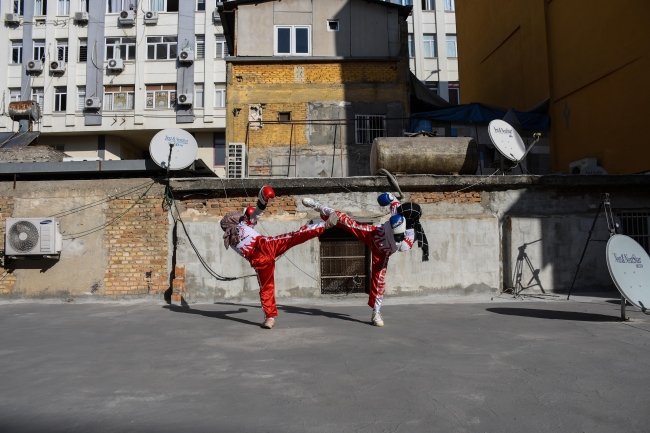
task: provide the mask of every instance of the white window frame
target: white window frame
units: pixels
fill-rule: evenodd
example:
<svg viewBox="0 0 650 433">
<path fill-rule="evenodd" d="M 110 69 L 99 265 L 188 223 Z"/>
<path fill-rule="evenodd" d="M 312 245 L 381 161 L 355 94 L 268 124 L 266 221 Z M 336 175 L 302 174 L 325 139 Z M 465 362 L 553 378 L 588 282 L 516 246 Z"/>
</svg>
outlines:
<svg viewBox="0 0 650 433">
<path fill-rule="evenodd" d="M 372 144 L 375 138 L 387 136 L 386 123 L 386 115 L 355 115 L 355 144 Z"/>
<path fill-rule="evenodd" d="M 21 88 L 9 88 L 9 95 L 8 93 L 9 98 L 9 102 L 19 102 L 23 99 L 22 98 Z"/>
<path fill-rule="evenodd" d="M 23 50 L 23 42 L 22 40 L 18 41 L 13 40 L 15 41 L 11 41 L 11 58 L 10 60 L 11 64 L 22 64 L 23 60 L 24 51 Z M 18 62 L 14 62 L 14 53 L 16 52 L 18 53 L 17 58 Z"/>
<path fill-rule="evenodd" d="M 447 34 L 446 37 L 447 57 L 450 58 L 456 58 L 458 57 L 458 53 L 457 36 L 456 34 Z M 450 43 L 453 44 L 453 50 L 455 55 L 450 55 Z M 450 42 L 449 38 L 451 37 L 453 38 Z"/>
<path fill-rule="evenodd" d="M 67 87 L 55 87 L 54 92 L 54 112 L 65 112 L 67 108 Z"/>
<path fill-rule="evenodd" d="M 226 102 L 226 89 L 224 88 L 215 88 L 214 101 L 214 108 L 225 108 Z"/>
<path fill-rule="evenodd" d="M 148 10 L 150 11 L 165 12 L 179 12 L 178 9 L 174 11 L 169 11 L 168 9 L 169 5 L 168 4 L 168 0 L 163 0 L 163 6 L 162 10 L 158 9 L 154 9 L 153 5 L 154 7 L 153 1 L 155 0 L 149 0 L 147 1 L 148 5 Z M 180 2 L 183 1 L 189 1 L 187 0 L 179 0 L 179 4 L 178 8 L 180 8 Z"/>
<path fill-rule="evenodd" d="M 45 51 L 46 47 L 45 40 L 34 40 L 33 43 L 33 56 L 32 60 L 41 60 L 45 59 L 46 55 Z M 37 57 L 37 54 L 41 55 Z"/>
<path fill-rule="evenodd" d="M 145 110 L 167 110 L 176 108 L 177 94 L 177 90 L 165 90 L 159 89 L 161 90 L 145 90 Z M 156 97 L 156 93 L 161 93 L 166 91 L 167 95 L 167 106 L 163 108 L 159 108 L 155 106 Z M 152 101 L 153 107 L 147 107 L 147 99 L 149 94 L 152 94 Z M 174 95 L 172 99 L 172 94 Z"/>
<path fill-rule="evenodd" d="M 444 0 L 444 10 L 447 12 L 455 12 L 455 0 Z"/>
<path fill-rule="evenodd" d="M 205 35 L 196 35 L 195 38 L 195 58 L 198 59 L 204 59 L 205 57 L 205 50 L 206 46 Z"/>
<path fill-rule="evenodd" d="M 78 63 L 82 63 L 87 62 L 88 57 L 88 53 L 87 38 L 79 38 L 79 44 L 78 55 L 77 59 Z M 85 52 L 86 56 L 86 60 L 81 60 L 82 47 L 86 47 Z"/>
<path fill-rule="evenodd" d="M 89 0 L 80 0 L 80 6 L 79 11 L 84 12 L 82 11 L 89 12 Z"/>
<path fill-rule="evenodd" d="M 415 41 L 414 34 L 410 33 L 409 33 L 407 37 L 408 50 L 408 54 L 410 58 L 414 58 L 415 56 Z"/>
<path fill-rule="evenodd" d="M 204 12 L 206 9 L 206 0 L 197 0 L 196 5 L 196 11 L 199 12 Z M 199 7 L 200 4 L 203 4 L 203 8 L 201 10 Z"/>
<path fill-rule="evenodd" d="M 67 39 L 56 39 L 56 59 L 60 61 L 65 61 L 63 62 L 68 63 L 69 59 L 69 45 Z"/>
<path fill-rule="evenodd" d="M 138 0 L 117 0 L 121 3 L 120 4 L 119 10 L 115 11 L 110 11 L 110 6 L 111 0 L 106 0 L 106 14 L 119 14 L 121 11 L 126 10 L 133 10 L 137 9 Z M 130 5 L 133 5 L 133 8 L 131 9 Z"/>
<path fill-rule="evenodd" d="M 41 6 L 41 11 L 37 10 L 37 0 L 31 0 L 34 1 L 34 16 L 46 16 L 47 14 L 47 0 L 40 0 Z"/>
<path fill-rule="evenodd" d="M 424 58 L 438 58 L 437 41 L 437 34 L 423 34 L 423 54 Z M 433 55 L 427 57 L 427 46 L 429 46 L 429 53 Z M 432 39 L 425 39 L 428 37 L 432 37 Z"/>
<path fill-rule="evenodd" d="M 62 16 L 69 16 L 70 14 L 70 0 L 58 0 L 57 3 L 57 15 Z"/>
<path fill-rule="evenodd" d="M 103 97 L 102 109 L 105 111 L 125 111 L 134 110 L 135 98 L 135 90 L 120 90 L 118 91 L 108 91 L 104 90 Z M 114 108 L 114 99 L 116 94 L 126 94 L 127 104 L 125 108 Z M 133 86 L 127 86 L 130 87 L 135 87 Z"/>
<path fill-rule="evenodd" d="M 43 108 L 44 96 L 44 88 L 42 87 L 33 87 L 31 90 L 31 100 L 37 102 L 40 106 L 42 110 Z"/>
<path fill-rule="evenodd" d="M 435 11 L 435 0 L 422 0 L 422 9 L 424 12 Z"/>
<path fill-rule="evenodd" d="M 76 110 L 79 111 L 83 111 L 85 108 L 85 101 L 86 87 L 84 86 L 78 86 L 77 89 L 77 105 Z"/>
<path fill-rule="evenodd" d="M 124 61 L 136 61 L 136 38 L 129 36 L 123 37 L 118 36 L 114 37 L 105 37 L 105 62 L 114 59 L 121 59 Z M 113 56 L 109 57 L 108 50 L 109 47 L 113 47 Z M 120 41 L 117 43 L 113 43 L 109 44 L 108 39 L 117 39 Z M 129 48 L 132 46 L 133 58 L 129 58 Z M 123 42 L 127 39 L 133 39 L 133 42 Z M 122 50 L 126 51 L 124 57 L 122 57 Z"/>
<path fill-rule="evenodd" d="M 224 58 L 228 56 L 229 55 L 228 48 L 226 41 L 225 36 L 221 35 L 215 35 L 215 51 L 214 56 L 215 59 L 220 58 Z"/>
<path fill-rule="evenodd" d="M 200 109 L 204 108 L 205 104 L 205 88 L 204 83 L 195 83 L 194 96 L 194 100 L 193 107 L 196 108 Z"/>
<path fill-rule="evenodd" d="M 163 60 L 175 60 L 179 53 L 178 46 L 178 37 L 175 35 L 171 35 L 169 36 L 147 36 L 146 39 L 147 50 L 147 54 L 146 61 Z M 154 47 L 154 55 L 156 58 L 158 53 L 157 46 L 160 45 L 167 45 L 167 57 L 163 59 L 153 58 L 149 58 L 149 47 L 152 46 Z M 171 46 L 176 44 L 176 50 L 175 55 L 171 56 Z M 160 42 L 150 42 L 150 38 L 162 38 Z M 164 41 L 164 38 L 176 38 L 175 42 L 168 41 Z"/>
<path fill-rule="evenodd" d="M 12 9 L 13 13 L 16 13 L 20 15 L 20 16 L 24 16 L 24 4 L 25 0 L 13 0 L 12 5 Z"/>
<path fill-rule="evenodd" d="M 274 28 L 274 56 L 311 56 L 312 50 L 312 30 L 311 25 L 275 25 Z M 295 34 L 297 29 L 305 29 L 305 27 L 308 31 L 308 53 L 296 53 L 295 39 Z M 278 30 L 284 28 L 290 28 L 290 53 L 278 53 Z"/>
</svg>

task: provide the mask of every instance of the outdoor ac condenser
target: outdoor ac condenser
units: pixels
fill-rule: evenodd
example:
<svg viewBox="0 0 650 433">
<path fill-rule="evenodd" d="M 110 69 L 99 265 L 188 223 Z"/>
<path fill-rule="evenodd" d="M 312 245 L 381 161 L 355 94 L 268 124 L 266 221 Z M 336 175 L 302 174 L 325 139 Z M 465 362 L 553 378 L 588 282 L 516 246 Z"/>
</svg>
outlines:
<svg viewBox="0 0 650 433">
<path fill-rule="evenodd" d="M 134 25 L 135 19 L 135 14 L 133 10 L 122 10 L 118 18 L 118 23 L 119 25 L 130 26 Z"/>
<path fill-rule="evenodd" d="M 246 154 L 245 143 L 229 143 L 227 148 L 226 169 L 228 178 L 246 178 Z"/>
<path fill-rule="evenodd" d="M 66 69 L 66 64 L 64 61 L 58 60 L 56 61 L 52 61 L 50 64 L 50 71 L 54 73 L 64 73 Z"/>
<path fill-rule="evenodd" d="M 145 24 L 156 24 L 158 21 L 158 12 L 156 11 L 148 11 L 145 13 L 144 20 Z"/>
<path fill-rule="evenodd" d="M 80 11 L 82 12 L 75 12 L 74 19 L 77 22 L 83 23 L 87 23 L 89 20 L 89 13 L 85 11 Z"/>
<path fill-rule="evenodd" d="M 5 246 L 5 256 L 50 256 L 60 254 L 62 249 L 61 220 L 57 218 L 6 218 Z"/>
</svg>

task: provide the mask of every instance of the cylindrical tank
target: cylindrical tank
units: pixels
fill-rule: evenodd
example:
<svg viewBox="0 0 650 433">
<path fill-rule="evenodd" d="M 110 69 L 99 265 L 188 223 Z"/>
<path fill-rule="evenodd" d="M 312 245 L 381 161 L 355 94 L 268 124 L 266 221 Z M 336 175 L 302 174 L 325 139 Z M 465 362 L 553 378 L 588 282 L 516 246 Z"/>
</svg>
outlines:
<svg viewBox="0 0 650 433">
<path fill-rule="evenodd" d="M 370 171 L 374 176 L 379 169 L 385 169 L 392 173 L 413 174 L 434 174 L 438 175 L 461 174 L 476 174 L 479 161 L 478 148 L 474 139 L 470 137 L 388 137 L 384 138 L 376 138 L 373 142 L 370 159 Z"/>
</svg>

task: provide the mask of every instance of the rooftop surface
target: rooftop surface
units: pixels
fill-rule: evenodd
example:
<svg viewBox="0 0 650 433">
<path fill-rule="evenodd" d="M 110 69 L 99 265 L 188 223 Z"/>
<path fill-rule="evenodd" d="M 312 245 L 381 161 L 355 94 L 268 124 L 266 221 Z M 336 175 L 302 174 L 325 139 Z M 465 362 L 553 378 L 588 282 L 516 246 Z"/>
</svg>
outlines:
<svg viewBox="0 0 650 433">
<path fill-rule="evenodd" d="M 619 301 L 615 294 L 610 297 L 519 301 L 506 298 L 469 299 L 473 303 L 398 303 L 388 298 L 383 310 L 386 327 L 369 326 L 370 310 L 363 299 L 327 303 L 282 305 L 275 330 L 260 329 L 262 314 L 258 302 L 191 305 L 187 308 L 148 303 L 126 304 L 80 304 L 12 303 L 0 305 L 0 361 L 0 431 L 7 433 L 27 431 L 70 432 L 546 432 L 643 432 L 648 431 L 650 391 L 650 317 L 628 309 L 631 322 L 619 322 Z"/>
</svg>

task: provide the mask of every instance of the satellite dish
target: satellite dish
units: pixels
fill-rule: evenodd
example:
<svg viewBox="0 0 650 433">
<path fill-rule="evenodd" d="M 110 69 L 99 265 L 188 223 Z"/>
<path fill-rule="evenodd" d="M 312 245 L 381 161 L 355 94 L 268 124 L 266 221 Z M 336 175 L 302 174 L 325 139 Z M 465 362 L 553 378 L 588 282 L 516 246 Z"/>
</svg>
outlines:
<svg viewBox="0 0 650 433">
<path fill-rule="evenodd" d="M 198 148 L 195 138 L 187 131 L 180 129 L 165 129 L 156 134 L 151 141 L 150 146 L 150 154 L 153 161 L 159 166 L 167 170 L 171 147 L 171 159 L 169 170 L 180 170 L 189 167 L 196 159 Z"/>
<path fill-rule="evenodd" d="M 650 308 L 650 258 L 644 249 L 638 243 L 628 236 L 620 235 L 614 235 L 609 240 L 607 244 L 607 264 L 612 278 L 619 291 L 634 306 L 644 311 L 646 308 Z"/>
<path fill-rule="evenodd" d="M 488 128 L 490 139 L 499 152 L 506 158 L 514 162 L 519 162 L 524 158 L 527 153 L 526 147 L 522 139 L 513 126 L 502 120 L 494 120 L 489 123 Z"/>
</svg>

